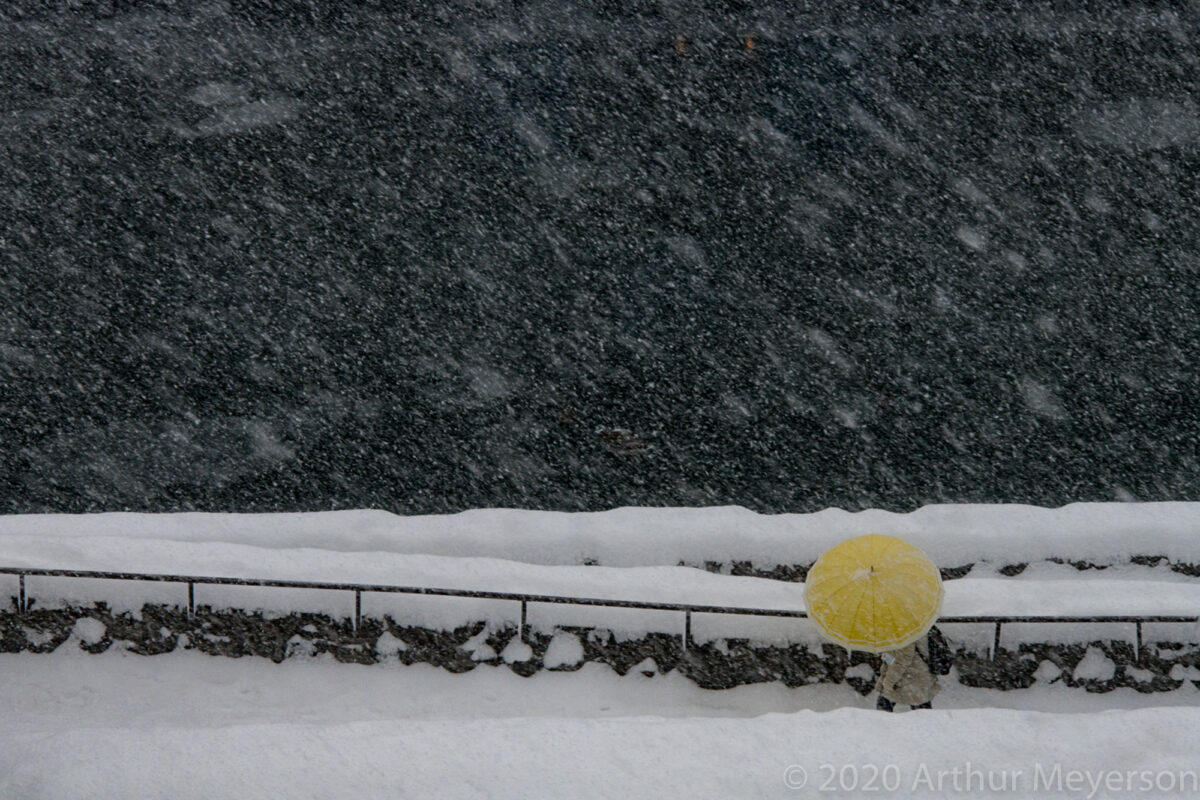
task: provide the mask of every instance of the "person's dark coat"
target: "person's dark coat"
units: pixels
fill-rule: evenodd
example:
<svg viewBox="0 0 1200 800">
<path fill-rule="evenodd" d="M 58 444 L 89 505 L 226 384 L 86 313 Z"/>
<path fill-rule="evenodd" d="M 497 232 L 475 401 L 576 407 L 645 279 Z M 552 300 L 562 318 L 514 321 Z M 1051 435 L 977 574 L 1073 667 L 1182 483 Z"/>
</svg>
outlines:
<svg viewBox="0 0 1200 800">
<path fill-rule="evenodd" d="M 950 652 L 939 630 L 932 628 L 927 636 L 908 646 L 885 654 L 883 666 L 876 687 L 880 694 L 894 704 L 917 706 L 929 703 L 940 689 L 937 678 L 937 674 L 948 674 L 951 665 Z"/>
</svg>

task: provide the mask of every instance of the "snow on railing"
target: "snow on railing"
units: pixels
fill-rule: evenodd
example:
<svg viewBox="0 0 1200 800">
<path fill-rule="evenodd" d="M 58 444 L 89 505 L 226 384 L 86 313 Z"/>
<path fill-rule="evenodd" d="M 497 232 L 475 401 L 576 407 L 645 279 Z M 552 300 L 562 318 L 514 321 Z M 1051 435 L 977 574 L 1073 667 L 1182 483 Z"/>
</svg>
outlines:
<svg viewBox="0 0 1200 800">
<path fill-rule="evenodd" d="M 0 567 L 0 574 L 16 575 L 19 580 L 18 612 L 24 614 L 29 608 L 26 581 L 27 576 L 140 581 L 187 584 L 187 612 L 190 618 L 195 612 L 195 585 L 216 585 L 339 591 L 353 592 L 355 597 L 354 630 L 361 626 L 362 593 L 383 593 L 502 600 L 520 603 L 519 637 L 524 640 L 528 603 L 557 604 L 682 612 L 685 616 L 682 643 L 685 649 L 692 645 L 692 615 L 696 613 L 805 619 L 807 612 L 791 609 L 776 609 L 564 596 L 478 590 L 388 585 L 281 580 L 36 568 Z M 938 623 L 973 623 L 994 625 L 992 659 L 999 650 L 1002 625 L 1009 623 L 1115 623 L 1134 624 L 1136 631 L 1136 652 L 1140 652 L 1142 641 L 1142 624 L 1147 623 L 1200 623 L 1195 615 L 968 615 L 939 617 Z"/>
</svg>

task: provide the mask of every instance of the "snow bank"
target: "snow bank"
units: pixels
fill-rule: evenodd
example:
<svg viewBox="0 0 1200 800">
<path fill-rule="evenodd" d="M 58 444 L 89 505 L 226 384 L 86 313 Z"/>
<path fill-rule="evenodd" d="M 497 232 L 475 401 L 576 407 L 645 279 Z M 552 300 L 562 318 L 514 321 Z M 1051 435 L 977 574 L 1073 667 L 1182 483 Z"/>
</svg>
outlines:
<svg viewBox="0 0 1200 800">
<path fill-rule="evenodd" d="M 576 513 L 497 509 L 475 510 L 450 515 L 404 517 L 373 510 L 277 514 L 170 514 L 16 515 L 0 517 L 0 546 L 7 537 L 157 539 L 191 543 L 216 542 L 280 549 L 307 548 L 345 552 L 379 552 L 498 558 L 547 565 L 667 566 L 685 563 L 751 561 L 759 568 L 777 564 L 809 564 L 829 547 L 846 538 L 870 532 L 900 535 L 925 550 L 941 566 L 959 566 L 982 560 L 1012 563 L 1062 557 L 1108 563 L 1127 561 L 1130 555 L 1165 555 L 1176 561 L 1200 563 L 1200 503 L 1169 502 L 1165 503 L 1085 503 L 1052 509 L 1021 505 L 931 505 L 906 514 L 875 510 L 850 513 L 836 508 L 808 514 L 762 515 L 740 507 L 688 508 L 619 508 L 604 512 Z"/>
</svg>

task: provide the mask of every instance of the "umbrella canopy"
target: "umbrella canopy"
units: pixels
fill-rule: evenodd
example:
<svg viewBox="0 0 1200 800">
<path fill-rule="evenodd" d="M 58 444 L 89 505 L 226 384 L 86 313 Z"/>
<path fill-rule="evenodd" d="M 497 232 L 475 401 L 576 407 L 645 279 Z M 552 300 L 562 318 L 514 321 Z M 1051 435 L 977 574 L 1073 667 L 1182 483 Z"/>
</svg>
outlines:
<svg viewBox="0 0 1200 800">
<path fill-rule="evenodd" d="M 921 550 L 899 538 L 872 534 L 844 541 L 823 554 L 809 571 L 805 585 L 805 599 L 809 616 L 828 637 L 850 649 L 872 652 L 882 652 L 903 647 L 924 636 L 939 615 L 944 592 L 938 568 Z"/>
</svg>

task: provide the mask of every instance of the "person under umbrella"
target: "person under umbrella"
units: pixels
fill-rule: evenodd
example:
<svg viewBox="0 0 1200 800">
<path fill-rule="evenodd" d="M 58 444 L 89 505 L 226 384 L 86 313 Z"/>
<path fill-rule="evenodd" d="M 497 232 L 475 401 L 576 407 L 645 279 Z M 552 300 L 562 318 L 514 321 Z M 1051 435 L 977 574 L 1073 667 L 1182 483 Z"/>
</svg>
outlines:
<svg viewBox="0 0 1200 800">
<path fill-rule="evenodd" d="M 934 625 L 924 638 L 902 648 L 882 654 L 883 665 L 875 687 L 878 692 L 877 709 L 892 712 L 897 704 L 905 704 L 914 709 L 932 709 L 932 701 L 940 689 L 937 676 L 948 674 L 952 663 L 952 657 L 948 645 L 938 628 Z"/>
<path fill-rule="evenodd" d="M 949 653 L 940 632 L 930 635 L 945 595 L 938 568 L 921 550 L 899 538 L 872 534 L 843 541 L 823 554 L 808 573 L 804 591 L 808 615 L 825 635 L 849 649 L 882 654 L 884 664 L 877 686 L 880 691 L 879 708 L 891 711 L 897 702 L 927 709 L 938 689 L 936 675 L 948 673 Z"/>
</svg>

